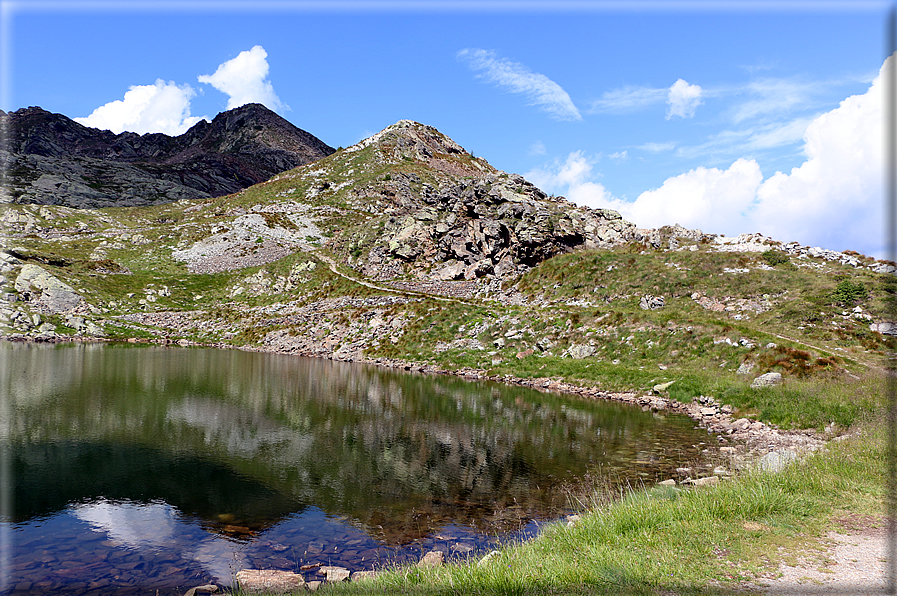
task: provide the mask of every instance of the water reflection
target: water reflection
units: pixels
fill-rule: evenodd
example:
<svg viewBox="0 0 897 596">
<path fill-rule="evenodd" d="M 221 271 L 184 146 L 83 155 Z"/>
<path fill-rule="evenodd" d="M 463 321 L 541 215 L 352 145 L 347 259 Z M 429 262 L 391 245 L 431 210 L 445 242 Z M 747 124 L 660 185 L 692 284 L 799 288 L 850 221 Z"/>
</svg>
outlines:
<svg viewBox="0 0 897 596">
<path fill-rule="evenodd" d="M 108 538 L 106 547 L 156 551 L 164 559 L 173 542 L 192 555 L 177 565 L 199 564 L 206 574 L 220 579 L 226 569 L 253 561 L 253 548 L 295 553 L 283 566 L 309 560 L 326 550 L 320 535 L 330 532 L 358 548 L 332 547 L 369 561 L 376 549 L 430 540 L 438 534 L 512 531 L 567 507 L 563 483 L 599 468 L 622 482 L 653 478 L 698 454 L 693 446 L 706 436 L 683 417 L 656 418 L 624 405 L 568 399 L 521 388 L 396 372 L 346 363 L 232 351 L 89 344 L 47 346 L 0 343 L 1 379 L 12 415 L 5 421 L 14 479 L 14 511 L 8 520 L 21 530 L 43 523 L 63 524 L 61 516 Z"/>
</svg>

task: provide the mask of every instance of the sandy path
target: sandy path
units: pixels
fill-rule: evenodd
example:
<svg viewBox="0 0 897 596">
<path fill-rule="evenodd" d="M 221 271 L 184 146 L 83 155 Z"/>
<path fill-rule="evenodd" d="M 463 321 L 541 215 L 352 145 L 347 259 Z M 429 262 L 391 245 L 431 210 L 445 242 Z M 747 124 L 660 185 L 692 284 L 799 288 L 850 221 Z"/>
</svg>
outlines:
<svg viewBox="0 0 897 596">
<path fill-rule="evenodd" d="M 858 524 L 865 527 L 844 529 L 840 532 L 829 532 L 826 552 L 802 557 L 795 566 L 782 564 L 779 569 L 780 577 L 760 579 L 754 589 L 763 593 L 787 596 L 822 595 L 848 595 L 865 596 L 895 594 L 893 582 L 889 586 L 888 577 L 889 569 L 888 556 L 895 551 L 896 536 L 889 536 L 883 523 L 872 525 Z"/>
</svg>

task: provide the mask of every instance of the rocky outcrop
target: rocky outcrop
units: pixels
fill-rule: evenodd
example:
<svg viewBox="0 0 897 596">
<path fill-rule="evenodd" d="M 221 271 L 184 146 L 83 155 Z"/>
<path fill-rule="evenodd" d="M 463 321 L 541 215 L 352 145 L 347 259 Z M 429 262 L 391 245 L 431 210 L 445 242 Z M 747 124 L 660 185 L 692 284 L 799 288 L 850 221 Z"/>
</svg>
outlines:
<svg viewBox="0 0 897 596">
<path fill-rule="evenodd" d="M 376 204 L 382 208 L 360 226 L 343 234 L 353 238 L 346 251 L 367 253 L 356 266 L 368 277 L 385 280 L 405 273 L 420 279 L 444 281 L 516 274 L 547 259 L 576 248 L 608 247 L 626 240 L 635 228 L 615 211 L 577 206 L 562 197 L 549 196 L 519 175 L 505 173 L 476 158 L 434 128 L 404 119 L 328 161 L 328 169 L 348 169 L 357 152 L 370 151 L 369 163 L 388 168 L 388 174 L 354 187 L 345 192 L 355 206 Z M 370 228 L 380 230 L 371 238 Z"/>
<path fill-rule="evenodd" d="M 9 113 L 0 112 L 0 128 L 9 130 L 5 150 L 0 152 L 0 161 L 8 174 L 7 185 L 0 199 L 5 202 L 63 205 L 78 208 L 143 205 L 226 195 L 263 181 L 278 173 L 319 159 L 333 153 L 334 149 L 259 104 L 249 104 L 220 114 L 211 122 L 201 121 L 177 138 L 162 134 L 114 133 L 86 127 L 64 116 L 33 107 Z"/>
</svg>

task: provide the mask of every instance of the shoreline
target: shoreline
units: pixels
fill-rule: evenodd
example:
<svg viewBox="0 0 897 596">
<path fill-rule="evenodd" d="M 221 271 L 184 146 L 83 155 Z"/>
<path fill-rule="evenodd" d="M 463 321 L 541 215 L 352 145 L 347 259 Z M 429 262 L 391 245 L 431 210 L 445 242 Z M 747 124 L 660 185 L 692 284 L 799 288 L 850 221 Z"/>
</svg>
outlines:
<svg viewBox="0 0 897 596">
<path fill-rule="evenodd" d="M 662 395 L 660 389 L 651 394 L 636 392 L 612 392 L 547 377 L 525 378 L 508 375 L 489 375 L 487 370 L 467 368 L 449 369 L 429 364 L 396 359 L 359 357 L 322 350 L 280 350 L 273 346 L 238 346 L 222 342 L 202 343 L 185 340 L 139 338 L 119 339 L 79 336 L 35 337 L 16 334 L 0 337 L 0 340 L 28 343 L 121 343 L 154 345 L 165 347 L 199 347 L 296 356 L 379 366 L 409 372 L 455 376 L 470 381 L 488 381 L 588 399 L 612 401 L 629 404 L 650 412 L 685 415 L 719 441 L 719 448 L 707 447 L 703 452 L 704 456 L 715 461 L 724 461 L 733 471 L 746 468 L 759 462 L 761 466 L 778 468 L 786 462 L 823 448 L 829 440 L 844 440 L 848 435 L 823 434 L 811 429 L 784 430 L 748 417 L 733 418 L 733 406 L 721 404 L 713 397 L 699 395 L 690 403 L 683 403 Z"/>
</svg>

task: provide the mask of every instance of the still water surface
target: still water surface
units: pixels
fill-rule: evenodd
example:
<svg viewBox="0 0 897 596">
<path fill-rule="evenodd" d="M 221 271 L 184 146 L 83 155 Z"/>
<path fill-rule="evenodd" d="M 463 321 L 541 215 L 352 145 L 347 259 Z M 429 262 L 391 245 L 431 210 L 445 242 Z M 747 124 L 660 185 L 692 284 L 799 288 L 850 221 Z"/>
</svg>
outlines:
<svg viewBox="0 0 897 596">
<path fill-rule="evenodd" d="M 355 571 L 415 560 L 428 550 L 443 550 L 449 559 L 477 555 L 497 542 L 534 536 L 540 524 L 567 513 L 570 489 L 590 474 L 621 483 L 654 482 L 680 464 L 695 460 L 708 435 L 683 416 L 657 416 L 627 405 L 584 400 L 505 385 L 390 371 L 371 366 L 239 351 L 91 344 L 34 345 L 0 342 L 0 389 L 3 393 L 3 465 L 12 481 L 0 527 L 0 594 L 177 594 L 202 583 L 232 584 L 232 574 L 244 567 L 295 570 L 318 563 L 340 565 Z M 309 568 L 306 579 L 321 579 Z"/>
</svg>

